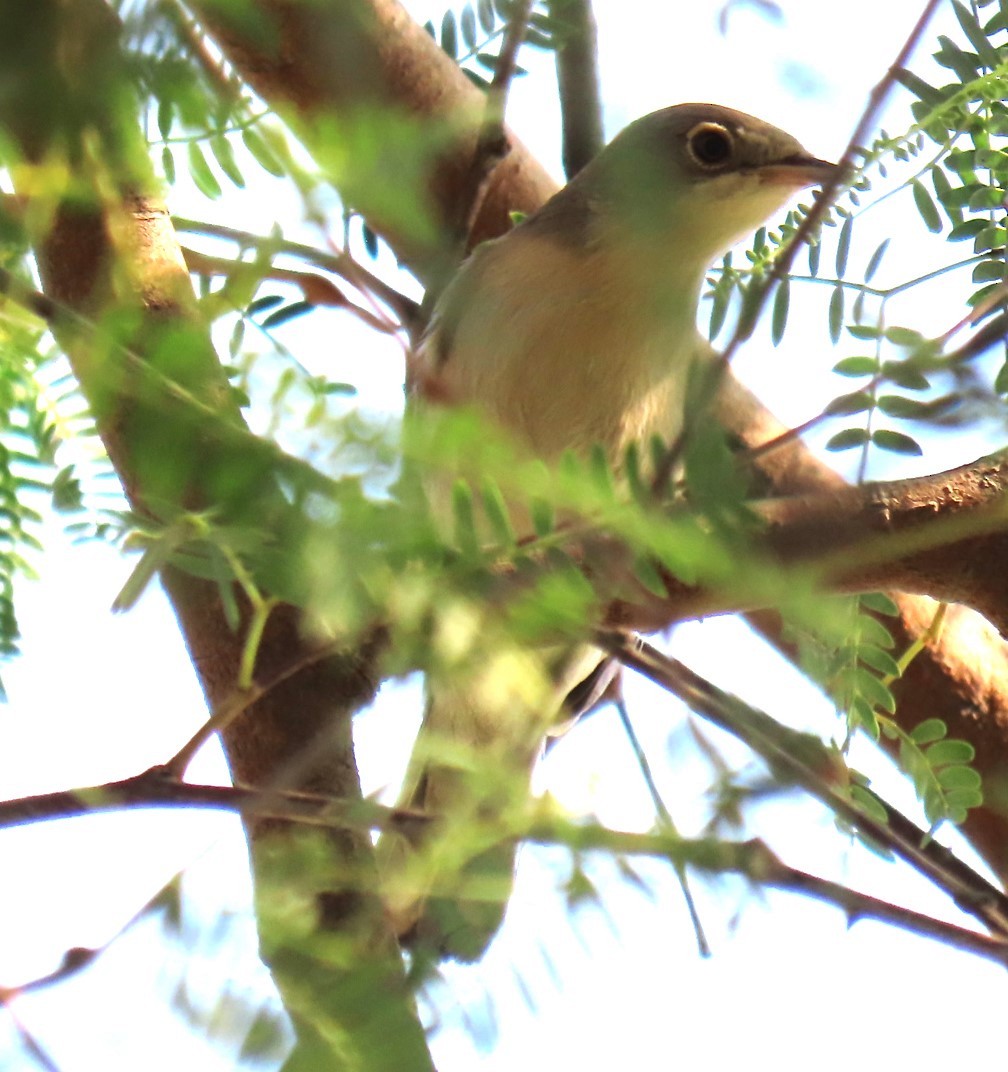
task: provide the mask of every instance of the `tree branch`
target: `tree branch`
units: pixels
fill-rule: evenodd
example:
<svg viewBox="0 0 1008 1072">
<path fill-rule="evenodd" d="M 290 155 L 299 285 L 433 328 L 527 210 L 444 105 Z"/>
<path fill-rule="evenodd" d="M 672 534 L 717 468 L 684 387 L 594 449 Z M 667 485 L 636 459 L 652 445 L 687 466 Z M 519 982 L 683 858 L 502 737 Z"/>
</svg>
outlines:
<svg viewBox="0 0 1008 1072">
<path fill-rule="evenodd" d="M 282 254 L 308 262 L 323 270 L 337 275 L 361 292 L 372 296 L 395 313 L 406 328 L 412 331 L 418 327 L 419 305 L 366 269 L 343 250 L 322 250 L 308 244 L 290 241 L 276 236 L 266 236 L 211 222 L 194 220 L 172 215 L 172 223 L 176 230 L 229 240 L 244 248 L 250 248 L 271 258 L 276 254 Z"/>
<path fill-rule="evenodd" d="M 1008 938 L 1008 897 L 894 809 L 879 800 L 887 815 L 883 823 L 857 805 L 845 791 L 849 773 L 839 756 L 828 751 L 815 736 L 796 732 L 717 687 L 645 642 L 613 631 L 597 631 L 593 640 L 626 666 L 631 667 L 682 700 L 688 707 L 743 741 L 762 758 L 779 779 L 799 786 L 865 835 L 894 852 L 951 897 L 959 908 L 969 913 L 1001 937 Z"/>
<path fill-rule="evenodd" d="M 597 28 L 590 0 L 547 0 L 547 9 L 551 19 L 557 22 L 561 41 L 554 54 L 562 119 L 562 157 L 565 174 L 569 181 L 603 148 L 604 140 L 597 49 Z"/>
<path fill-rule="evenodd" d="M 544 818 L 534 813 L 510 835 L 514 839 L 566 847 L 578 852 L 598 850 L 625 855 L 644 855 L 665 858 L 677 868 L 690 867 L 709 874 L 739 874 L 758 884 L 810 896 L 841 908 L 852 923 L 860 918 L 871 918 L 1008 965 L 1008 942 L 1003 938 L 992 938 L 885 901 L 785 865 L 765 844 L 757 840 L 739 843 L 709 839 L 686 839 L 667 828 L 644 834 L 618 831 L 593 823 L 574 823 L 551 814 Z M 272 793 L 238 787 L 222 787 L 184 783 L 156 768 L 136 777 L 97 787 L 0 802 L 0 827 L 114 810 L 147 807 L 208 808 L 258 816 L 282 817 L 285 821 L 331 829 L 408 829 L 409 825 L 432 821 L 427 815 L 360 800 L 348 801 L 316 794 L 288 792 Z M 46 976 L 14 987 L 0 987 L 0 1003 L 6 1003 L 19 994 L 60 982 L 93 962 L 108 946 L 100 949 L 70 949 L 57 969 Z M 157 897 L 133 916 L 120 933 L 149 911 Z"/>
<path fill-rule="evenodd" d="M 483 117 L 484 96 L 395 0 L 325 0 L 307 5 L 299 0 L 256 0 L 257 20 L 213 0 L 191 0 L 189 6 L 247 84 L 290 122 L 308 148 L 323 159 L 333 120 L 351 121 L 356 115 L 378 111 L 406 119 L 420 140 L 444 147 L 431 160 L 413 192 L 422 195 L 431 213 L 430 227 L 410 226 L 386 199 L 374 199 L 379 185 L 369 174 L 346 175 L 342 193 L 422 280 L 437 279 L 453 256 L 454 222 L 463 199 Z M 469 235 L 470 247 L 510 229 L 510 211 L 533 212 L 555 190 L 550 178 L 512 134 L 507 135 L 511 150 L 491 176 Z"/>
</svg>

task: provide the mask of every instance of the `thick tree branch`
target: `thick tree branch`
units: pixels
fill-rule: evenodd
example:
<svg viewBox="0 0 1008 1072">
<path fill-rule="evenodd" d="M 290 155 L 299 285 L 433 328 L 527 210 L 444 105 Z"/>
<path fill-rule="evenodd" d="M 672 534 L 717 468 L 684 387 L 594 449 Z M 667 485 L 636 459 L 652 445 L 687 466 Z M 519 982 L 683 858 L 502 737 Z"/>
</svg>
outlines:
<svg viewBox="0 0 1008 1072">
<path fill-rule="evenodd" d="M 749 548 L 757 565 L 794 571 L 807 585 L 831 592 L 867 592 L 886 589 L 962 604 L 984 614 L 1003 634 L 1008 633 L 1008 585 L 1002 576 L 1008 548 L 1008 454 L 1000 453 L 937 475 L 856 486 L 843 485 L 798 496 L 753 502 L 752 507 L 763 523 L 749 534 Z M 717 613 L 761 610 L 762 589 L 693 587 L 668 578 L 668 599 L 641 594 L 637 609 L 617 604 L 612 616 L 619 622 L 654 631 L 679 621 Z M 626 556 L 621 546 L 602 535 L 585 540 L 592 575 L 613 582 Z"/>
<path fill-rule="evenodd" d="M 379 205 L 373 196 L 381 185 L 370 172 L 342 175 L 341 188 L 349 203 L 366 215 L 369 225 L 392 245 L 401 259 L 424 281 L 439 277 L 454 259 L 453 226 L 470 187 L 469 179 L 484 112 L 484 96 L 395 0 L 327 0 L 309 5 L 298 0 L 257 0 L 258 18 L 250 20 L 247 12 L 209 0 L 190 0 L 189 5 L 241 76 L 265 100 L 289 121 L 307 146 L 323 161 L 333 122 L 352 122 L 356 116 L 383 114 L 404 118 L 420 141 L 444 146 L 431 160 L 413 193 L 421 194 L 430 213 L 429 226 L 415 227 L 384 198 Z M 469 236 L 470 247 L 509 229 L 511 210 L 534 211 L 554 190 L 551 180 L 513 135 L 507 136 L 511 150 L 491 174 Z"/>
<path fill-rule="evenodd" d="M 827 587 L 850 591 L 868 591 L 887 587 L 903 592 L 964 604 L 984 614 L 1004 634 L 1008 634 L 1008 587 L 1003 568 L 1008 552 L 1008 455 L 1002 453 L 932 476 L 852 487 L 765 503 L 758 509 L 768 524 L 767 541 L 777 557 L 788 564 L 810 563 Z"/>
</svg>

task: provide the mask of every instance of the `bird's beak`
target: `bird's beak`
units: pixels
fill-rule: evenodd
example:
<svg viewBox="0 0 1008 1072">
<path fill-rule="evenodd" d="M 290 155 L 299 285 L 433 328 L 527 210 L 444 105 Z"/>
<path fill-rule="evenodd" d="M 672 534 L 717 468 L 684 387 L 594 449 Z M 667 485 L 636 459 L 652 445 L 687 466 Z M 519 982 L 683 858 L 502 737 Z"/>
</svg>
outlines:
<svg viewBox="0 0 1008 1072">
<path fill-rule="evenodd" d="M 767 183 L 785 186 L 795 190 L 813 186 L 821 186 L 828 182 L 839 170 L 839 166 L 830 162 L 813 157 L 795 156 L 762 166 L 759 170 L 760 178 Z"/>
</svg>

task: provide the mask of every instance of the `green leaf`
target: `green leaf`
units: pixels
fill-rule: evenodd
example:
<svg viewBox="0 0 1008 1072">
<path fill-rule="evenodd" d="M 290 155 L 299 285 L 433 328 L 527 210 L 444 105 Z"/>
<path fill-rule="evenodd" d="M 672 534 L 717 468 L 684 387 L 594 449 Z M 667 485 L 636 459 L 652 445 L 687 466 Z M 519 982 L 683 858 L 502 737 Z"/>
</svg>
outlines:
<svg viewBox="0 0 1008 1072">
<path fill-rule="evenodd" d="M 875 358 L 867 356 L 853 356 L 841 360 L 833 366 L 833 372 L 846 377 L 861 377 L 875 374 L 878 369 L 878 364 Z"/>
<path fill-rule="evenodd" d="M 864 320 L 864 308 L 866 297 L 866 291 L 860 288 L 856 294 L 851 315 L 854 322 L 859 323 Z"/>
<path fill-rule="evenodd" d="M 953 9 L 959 23 L 969 41 L 985 65 L 996 70 L 1000 62 L 998 54 L 988 40 L 981 27 L 967 7 L 958 0 L 953 0 Z"/>
<path fill-rule="evenodd" d="M 897 678 L 901 675 L 899 666 L 889 653 L 877 647 L 870 645 L 866 645 L 859 648 L 858 653 L 860 660 L 866 665 L 880 674 L 889 677 Z"/>
<path fill-rule="evenodd" d="M 848 215 L 844 221 L 839 234 L 835 265 L 837 277 L 843 278 L 846 272 L 853 226 L 853 216 Z"/>
<path fill-rule="evenodd" d="M 467 5 L 462 12 L 460 20 L 460 29 L 463 42 L 467 50 L 472 50 L 476 44 L 476 17 L 475 12 L 471 6 Z"/>
<path fill-rule="evenodd" d="M 999 258 L 985 260 L 976 265 L 972 272 L 972 282 L 977 283 L 984 283 L 1004 280 L 1006 273 L 1006 264 Z"/>
<path fill-rule="evenodd" d="M 315 305 L 309 301 L 300 300 L 289 304 L 268 315 L 262 322 L 263 328 L 273 328 L 303 315 L 315 309 Z"/>
<path fill-rule="evenodd" d="M 871 393 L 866 391 L 859 391 L 842 395 L 832 400 L 824 409 L 824 413 L 830 416 L 852 415 L 871 409 L 874 403 L 874 399 Z"/>
<path fill-rule="evenodd" d="M 879 592 L 865 593 L 859 596 L 859 601 L 864 608 L 886 616 L 895 617 L 899 615 L 899 609 L 890 597 Z"/>
<path fill-rule="evenodd" d="M 961 208 L 953 202 L 953 190 L 943 169 L 936 166 L 931 169 L 931 175 L 935 193 L 953 228 L 962 223 L 963 215 Z"/>
<path fill-rule="evenodd" d="M 174 117 L 174 104 L 170 97 L 166 96 L 162 96 L 158 101 L 157 114 L 157 123 L 158 129 L 161 139 L 166 140 L 170 137 L 171 129 Z"/>
<path fill-rule="evenodd" d="M 487 478 L 483 481 L 483 502 L 486 515 L 494 535 L 498 542 L 507 547 L 514 546 L 516 539 L 505 500 L 497 484 Z"/>
<path fill-rule="evenodd" d="M 848 333 L 854 338 L 862 341 L 876 339 L 882 336 L 882 329 L 874 325 L 848 324 L 847 329 Z"/>
<path fill-rule="evenodd" d="M 869 441 L 869 432 L 863 428 L 850 428 L 837 433 L 828 440 L 824 448 L 830 451 L 837 452 L 862 446 Z"/>
<path fill-rule="evenodd" d="M 895 345 L 912 348 L 920 347 L 929 341 L 922 333 L 914 329 L 903 326 L 895 326 L 884 329 L 883 337 Z"/>
<path fill-rule="evenodd" d="M 859 643 L 870 644 L 880 648 L 889 650 L 895 647 L 895 639 L 886 627 L 871 615 L 861 613 L 856 620 L 856 632 Z"/>
<path fill-rule="evenodd" d="M 229 339 L 228 350 L 229 356 L 232 360 L 236 358 L 240 351 L 244 339 L 245 329 L 245 320 L 239 317 L 235 322 Z"/>
<path fill-rule="evenodd" d="M 176 172 L 174 156 L 170 146 L 163 146 L 161 155 L 162 167 L 167 181 L 169 185 L 174 185 L 176 178 Z"/>
<path fill-rule="evenodd" d="M 957 765 L 944 768 L 938 772 L 937 779 L 942 788 L 948 790 L 961 790 L 976 791 L 981 789 L 982 781 L 980 774 L 973 768 L 962 765 Z"/>
<path fill-rule="evenodd" d="M 974 53 L 968 53 L 944 35 L 939 35 L 938 40 L 941 47 L 934 54 L 935 60 L 942 66 L 954 72 L 957 77 L 964 82 L 971 82 L 976 78 L 982 65 L 979 56 Z"/>
<path fill-rule="evenodd" d="M 995 392 L 999 394 L 1008 394 L 1008 361 L 1000 367 L 995 379 L 994 386 Z"/>
<path fill-rule="evenodd" d="M 252 316 L 271 308 L 274 308 L 282 304 L 284 300 L 282 296 L 274 294 L 260 297 L 253 300 L 248 304 L 246 311 L 247 315 Z"/>
<path fill-rule="evenodd" d="M 230 140 L 225 135 L 215 135 L 210 141 L 210 147 L 215 159 L 222 171 L 237 188 L 244 188 L 245 181 L 236 160 Z"/>
<path fill-rule="evenodd" d="M 246 128 L 242 133 L 242 139 L 246 148 L 260 166 L 271 175 L 281 178 L 285 176 L 285 170 L 281 162 L 262 136 L 254 128 Z"/>
<path fill-rule="evenodd" d="M 861 696 L 854 696 L 851 701 L 850 709 L 851 719 L 851 729 L 859 727 L 876 742 L 880 739 L 880 725 L 873 709 Z"/>
<path fill-rule="evenodd" d="M 452 489 L 453 534 L 456 545 L 465 555 L 474 556 L 479 552 L 479 541 L 476 533 L 472 489 L 465 480 L 459 479 L 454 482 Z"/>
<path fill-rule="evenodd" d="M 609 501 L 615 497 L 615 489 L 612 472 L 605 450 L 601 444 L 596 443 L 592 445 L 589 457 L 589 471 L 596 487 Z"/>
<path fill-rule="evenodd" d="M 932 828 L 949 816 L 946 800 L 939 787 L 930 782 L 919 787 L 918 795 L 924 807 L 925 817 Z"/>
<path fill-rule="evenodd" d="M 530 510 L 534 531 L 538 536 L 543 537 L 550 535 L 554 530 L 554 513 L 552 505 L 548 501 L 541 499 L 536 499 L 531 504 Z"/>
<path fill-rule="evenodd" d="M 790 280 L 786 277 L 779 281 L 774 300 L 772 313 L 771 332 L 772 345 L 777 346 L 783 338 L 788 316 L 790 295 Z"/>
<path fill-rule="evenodd" d="M 926 403 L 896 395 L 885 395 L 878 398 L 877 403 L 879 409 L 886 415 L 897 419 L 910 420 L 923 420 L 928 418 L 932 411 L 930 406 Z"/>
<path fill-rule="evenodd" d="M 638 556 L 634 562 L 634 575 L 646 590 L 662 599 L 667 598 L 669 593 L 655 564 L 654 560 L 648 556 Z"/>
<path fill-rule="evenodd" d="M 844 286 L 838 282 L 832 291 L 828 311 L 828 318 L 829 334 L 832 342 L 836 344 L 839 340 L 843 324 L 844 310 Z"/>
<path fill-rule="evenodd" d="M 895 699 L 887 686 L 877 677 L 865 668 L 857 667 L 853 670 L 854 683 L 858 693 L 874 708 L 880 709 L 890 714 L 894 713 L 896 709 Z"/>
<path fill-rule="evenodd" d="M 711 292 L 711 312 L 708 330 L 708 337 L 712 340 L 716 337 L 724 325 L 730 301 L 730 288 L 718 286 Z"/>
<path fill-rule="evenodd" d="M 968 200 L 967 207 L 974 212 L 985 212 L 997 208 L 1003 199 L 1005 193 L 998 187 L 992 187 L 984 185 L 978 185 Z"/>
<path fill-rule="evenodd" d="M 931 386 L 929 380 L 916 368 L 904 361 L 885 361 L 882 366 L 882 372 L 886 379 L 899 386 L 911 390 L 926 390 Z"/>
<path fill-rule="evenodd" d="M 948 728 L 944 721 L 938 718 L 932 718 L 919 723 L 910 733 L 911 739 L 917 744 L 922 746 L 941 740 L 947 736 Z"/>
<path fill-rule="evenodd" d="M 935 108 L 943 104 L 945 98 L 941 92 L 907 69 L 899 69 L 895 74 L 896 79 L 931 108 Z"/>
<path fill-rule="evenodd" d="M 895 431 L 880 428 L 872 433 L 871 438 L 873 444 L 886 451 L 911 456 L 921 456 L 923 452 L 919 444 L 911 437 Z"/>
<path fill-rule="evenodd" d="M 53 479 L 51 487 L 51 499 L 53 508 L 60 512 L 71 512 L 81 509 L 83 505 L 82 491 L 80 483 L 75 474 L 73 466 L 69 465 L 59 470 Z"/>
<path fill-rule="evenodd" d="M 851 798 L 865 814 L 877 822 L 883 824 L 888 824 L 888 814 L 885 808 L 878 799 L 871 791 L 856 783 L 851 783 L 848 789 Z"/>
<path fill-rule="evenodd" d="M 643 504 L 650 502 L 651 497 L 650 487 L 642 472 L 639 444 L 635 441 L 631 441 L 624 454 L 623 474 L 634 500 Z"/>
<path fill-rule="evenodd" d="M 224 614 L 225 622 L 232 633 L 237 634 L 242 624 L 242 614 L 236 596 L 236 587 L 233 576 L 228 568 L 226 561 L 220 561 L 216 583 L 218 595 Z M 218 548 L 213 548 L 211 552 L 214 558 L 224 559 Z"/>
<path fill-rule="evenodd" d="M 450 9 L 445 11 L 442 18 L 440 36 L 440 45 L 444 52 L 454 59 L 458 58 L 458 39 L 456 19 L 454 12 Z"/>
<path fill-rule="evenodd" d="M 977 807 L 983 804 L 984 798 L 982 792 L 977 790 L 955 788 L 948 791 L 946 795 L 946 803 L 950 810 L 967 809 Z"/>
<path fill-rule="evenodd" d="M 188 146 L 188 164 L 190 173 L 197 188 L 207 197 L 211 199 L 218 199 L 222 193 L 222 189 L 207 160 L 201 148 L 196 142 L 192 141 Z"/>
<path fill-rule="evenodd" d="M 484 32 L 488 34 L 492 32 L 495 26 L 495 17 L 491 0 L 477 0 L 477 12 L 480 25 Z"/>
<path fill-rule="evenodd" d="M 921 218 L 930 232 L 937 233 L 942 230 L 942 220 L 937 208 L 928 190 L 919 179 L 914 179 L 911 185 L 914 201 Z"/>
<path fill-rule="evenodd" d="M 869 260 L 865 273 L 864 280 L 866 283 L 870 281 L 878 269 L 890 243 L 890 239 L 886 237 L 875 250 Z"/>
<path fill-rule="evenodd" d="M 143 552 L 139 560 L 113 601 L 112 610 L 118 613 L 131 609 L 156 576 L 168 558 L 169 548 L 162 544 L 155 544 Z"/>
<path fill-rule="evenodd" d="M 545 51 L 555 51 L 556 47 L 556 43 L 551 35 L 543 32 L 530 25 L 526 29 L 524 39 L 524 43 L 533 47 L 541 49 Z"/>
<path fill-rule="evenodd" d="M 925 754 L 929 763 L 934 767 L 945 765 L 962 764 L 971 762 L 975 756 L 975 749 L 969 742 L 959 739 L 945 739 L 937 742 L 926 749 Z"/>
<path fill-rule="evenodd" d="M 814 278 L 818 276 L 822 247 L 820 242 L 815 241 L 808 244 L 808 262 L 810 275 Z"/>
<path fill-rule="evenodd" d="M 960 224 L 954 226 L 947 236 L 947 240 L 951 242 L 975 239 L 987 226 L 987 221 L 983 219 L 971 218 Z"/>
</svg>

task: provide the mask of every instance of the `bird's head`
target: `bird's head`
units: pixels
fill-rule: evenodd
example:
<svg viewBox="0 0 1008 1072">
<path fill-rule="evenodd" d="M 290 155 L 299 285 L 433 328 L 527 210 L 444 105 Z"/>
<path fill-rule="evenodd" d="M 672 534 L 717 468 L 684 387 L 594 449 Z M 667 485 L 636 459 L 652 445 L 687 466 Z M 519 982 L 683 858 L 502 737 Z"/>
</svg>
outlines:
<svg viewBox="0 0 1008 1072">
<path fill-rule="evenodd" d="M 744 113 L 711 104 L 682 104 L 656 111 L 629 124 L 571 183 L 598 212 L 633 235 L 634 241 L 665 249 L 669 257 L 697 264 L 699 271 L 780 209 L 797 190 L 825 183 L 836 172 L 836 165 L 810 155 L 796 139 L 778 128 Z"/>
</svg>

